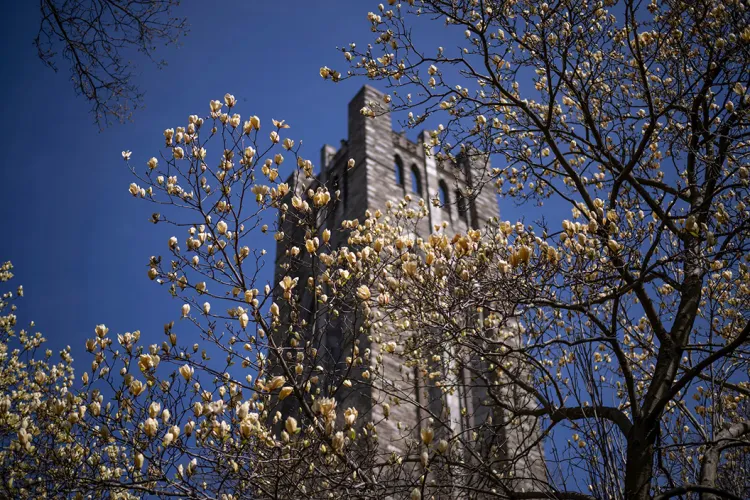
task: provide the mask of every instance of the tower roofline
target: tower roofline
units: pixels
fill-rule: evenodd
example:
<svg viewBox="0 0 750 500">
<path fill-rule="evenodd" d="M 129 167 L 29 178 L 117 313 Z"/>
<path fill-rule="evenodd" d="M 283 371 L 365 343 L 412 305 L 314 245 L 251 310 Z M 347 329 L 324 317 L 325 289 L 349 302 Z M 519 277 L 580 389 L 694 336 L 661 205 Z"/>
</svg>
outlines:
<svg viewBox="0 0 750 500">
<path fill-rule="evenodd" d="M 379 96 L 384 96 L 385 94 L 384 92 L 371 85 L 367 84 L 364 84 L 355 95 L 350 101 L 350 102 L 356 100 L 356 99 L 359 95 L 368 91 L 376 94 Z"/>
</svg>

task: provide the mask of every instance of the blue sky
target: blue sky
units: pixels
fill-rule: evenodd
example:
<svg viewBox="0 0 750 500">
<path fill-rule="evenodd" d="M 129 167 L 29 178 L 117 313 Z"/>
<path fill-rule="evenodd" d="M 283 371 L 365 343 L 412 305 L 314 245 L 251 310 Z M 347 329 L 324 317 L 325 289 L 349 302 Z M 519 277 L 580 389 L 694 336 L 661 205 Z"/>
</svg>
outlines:
<svg viewBox="0 0 750 500">
<path fill-rule="evenodd" d="M 154 208 L 150 204 L 136 201 L 127 193 L 131 177 L 121 157 L 121 150 L 133 150 L 133 163 L 139 167 L 163 145 L 162 130 L 185 123 L 189 114 L 207 115 L 209 99 L 220 99 L 228 91 L 239 99 L 238 111 L 244 115 L 255 114 L 268 123 L 272 117 L 290 122 L 294 138 L 303 140 L 303 155 L 317 160 L 322 143 L 338 144 L 346 135 L 346 104 L 364 82 L 358 79 L 334 85 L 319 78 L 319 67 L 326 65 L 343 68 L 343 58 L 336 48 L 354 40 L 365 44 L 371 36 L 365 14 L 378 6 L 373 1 L 328 2 L 267 2 L 227 1 L 219 2 L 184 2 L 181 8 L 192 28 L 180 47 L 163 49 L 156 53 L 170 64 L 162 70 L 136 55 L 138 83 L 146 93 L 144 108 L 136 112 L 133 123 L 114 125 L 100 132 L 90 116 L 88 102 L 75 96 L 65 66 L 56 74 L 37 59 L 33 41 L 40 21 L 37 2 L 14 2 L 7 4 L 0 35 L 4 49 L 0 61 L 4 77 L 0 83 L 6 113 L 0 127 L 6 150 L 0 170 L 0 209 L 4 223 L 0 260 L 14 262 L 17 284 L 23 284 L 27 295 L 18 305 L 22 325 L 33 319 L 55 351 L 70 344 L 77 361 L 89 364 L 82 345 L 98 323 L 106 323 L 112 334 L 141 329 L 144 341 L 163 341 L 163 324 L 178 318 L 180 303 L 146 276 L 149 255 L 165 254 L 167 238 L 174 232 L 170 227 L 150 224 L 147 220 Z"/>
</svg>

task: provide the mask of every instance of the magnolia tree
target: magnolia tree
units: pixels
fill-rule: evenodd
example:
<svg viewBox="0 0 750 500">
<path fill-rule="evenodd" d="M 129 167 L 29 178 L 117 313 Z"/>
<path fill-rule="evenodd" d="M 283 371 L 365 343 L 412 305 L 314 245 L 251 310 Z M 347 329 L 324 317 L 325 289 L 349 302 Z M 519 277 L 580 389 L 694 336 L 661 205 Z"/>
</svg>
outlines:
<svg viewBox="0 0 750 500">
<path fill-rule="evenodd" d="M 508 409 L 518 415 L 535 415 L 548 438 L 547 464 L 550 496 L 637 499 L 700 495 L 706 498 L 746 498 L 750 492 L 746 473 L 750 426 L 747 411 L 750 326 L 748 256 L 748 140 L 750 60 L 750 6 L 744 1 L 529 1 L 433 0 L 391 2 L 368 15 L 375 39 L 363 49 L 353 43 L 342 50 L 350 68 L 346 76 L 362 75 L 385 83 L 392 92 L 384 99 L 394 109 L 408 112 L 408 126 L 432 123 L 431 145 L 438 161 L 452 161 L 458 153 L 493 155 L 494 170 L 475 169 L 467 197 L 490 188 L 523 206 L 566 208 L 566 221 L 537 207 L 538 218 L 498 226 L 476 238 L 476 249 L 450 254 L 409 252 L 416 265 L 404 278 L 410 285 L 409 296 L 391 300 L 390 307 L 415 320 L 415 342 L 423 347 L 447 342 L 466 357 L 483 356 L 497 374 L 511 379 L 534 397 L 532 406 Z M 506 316 L 510 307 L 525 332 L 521 346 L 503 342 L 488 330 L 495 315 Z M 485 322 L 468 329 L 447 320 L 466 304 L 485 310 Z M 516 377 L 503 362 L 509 352 L 535 370 L 532 382 Z M 462 272 L 449 280 L 433 266 L 444 257 Z M 421 44 L 420 33 L 440 33 L 441 47 Z M 361 113 L 376 116 L 384 103 L 370 103 Z M 324 67 L 320 75 L 340 81 L 342 72 Z M 492 371 L 476 373 L 492 385 Z M 508 406 L 500 397 L 493 398 L 496 406 Z"/>
</svg>

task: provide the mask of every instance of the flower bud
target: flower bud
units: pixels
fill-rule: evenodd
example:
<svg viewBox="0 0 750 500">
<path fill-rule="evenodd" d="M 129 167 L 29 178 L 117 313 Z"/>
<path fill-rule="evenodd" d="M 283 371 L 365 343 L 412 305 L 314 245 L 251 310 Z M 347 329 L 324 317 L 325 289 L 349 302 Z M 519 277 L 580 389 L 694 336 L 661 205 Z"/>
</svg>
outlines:
<svg viewBox="0 0 750 500">
<path fill-rule="evenodd" d="M 280 390 L 279 395 L 279 400 L 282 400 L 289 396 L 293 391 L 293 387 L 289 386 L 285 386 Z"/>
<path fill-rule="evenodd" d="M 294 435 L 297 431 L 297 420 L 290 416 L 286 419 L 285 426 L 286 431 L 291 435 Z"/>
<path fill-rule="evenodd" d="M 434 436 L 434 432 L 433 429 L 428 427 L 429 428 L 423 428 L 420 433 L 422 441 L 425 445 L 429 445 L 432 441 Z"/>
</svg>

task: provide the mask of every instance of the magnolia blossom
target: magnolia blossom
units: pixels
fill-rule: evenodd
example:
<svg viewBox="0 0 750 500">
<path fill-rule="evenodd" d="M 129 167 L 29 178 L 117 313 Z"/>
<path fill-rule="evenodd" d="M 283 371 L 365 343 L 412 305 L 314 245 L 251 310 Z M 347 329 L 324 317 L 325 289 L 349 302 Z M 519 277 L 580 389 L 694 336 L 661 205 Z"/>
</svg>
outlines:
<svg viewBox="0 0 750 500">
<path fill-rule="evenodd" d="M 158 415 L 161 410 L 161 404 L 155 401 L 150 404 L 148 409 L 149 415 L 150 417 L 154 418 Z"/>
<path fill-rule="evenodd" d="M 194 373 L 194 368 L 191 366 L 186 364 L 180 367 L 179 370 L 180 373 L 186 381 L 190 381 Z"/>
<path fill-rule="evenodd" d="M 267 389 L 269 392 L 274 390 L 282 386 L 285 382 L 285 378 L 282 376 L 275 376 L 271 381 L 269 385 L 268 383 Z"/>
<path fill-rule="evenodd" d="M 130 392 L 136 397 L 138 396 L 146 390 L 147 386 L 139 380 L 135 379 L 130 383 L 129 388 Z"/>
<path fill-rule="evenodd" d="M 358 414 L 358 410 L 355 408 L 350 407 L 345 410 L 344 417 L 345 424 L 348 426 L 353 426 L 356 421 Z"/>
<path fill-rule="evenodd" d="M 201 402 L 195 402 L 193 406 L 193 410 L 194 414 L 196 417 L 200 417 L 203 413 L 204 411 L 204 407 Z"/>
<path fill-rule="evenodd" d="M 169 432 L 164 435 L 164 437 L 162 441 L 163 446 L 166 447 L 170 446 L 173 440 L 174 440 L 174 436 L 170 433 Z"/>
<path fill-rule="evenodd" d="M 188 316 L 190 312 L 190 305 L 188 304 L 184 304 L 181 309 L 182 315 L 182 317 L 188 317 Z"/>
<path fill-rule="evenodd" d="M 124 160 L 127 161 L 129 160 L 132 154 L 132 152 L 128 150 L 126 150 L 121 153 Z"/>
<path fill-rule="evenodd" d="M 239 405 L 238 404 L 236 411 L 237 411 L 237 415 L 239 419 L 243 419 L 247 417 L 250 409 L 250 402 L 246 401 Z"/>
<path fill-rule="evenodd" d="M 219 221 L 216 226 L 217 232 L 222 235 L 226 233 L 228 228 L 227 223 L 223 221 Z"/>
<path fill-rule="evenodd" d="M 289 396 L 293 391 L 293 387 L 289 386 L 284 386 L 280 391 L 278 396 L 279 400 L 282 400 Z"/>
<path fill-rule="evenodd" d="M 428 427 L 427 428 L 423 428 L 420 432 L 420 434 L 422 441 L 425 445 L 429 445 L 432 441 L 434 436 L 434 432 L 432 428 Z"/>
<path fill-rule="evenodd" d="M 449 443 L 445 439 L 441 439 L 438 443 L 437 447 L 437 451 L 441 454 L 445 454 L 449 447 Z"/>
<path fill-rule="evenodd" d="M 332 446 L 335 451 L 340 453 L 343 449 L 345 444 L 345 439 L 344 435 L 342 431 L 337 431 L 332 440 Z"/>
<path fill-rule="evenodd" d="M 362 285 L 357 288 L 357 295 L 361 300 L 366 301 L 370 299 L 371 297 L 371 293 L 369 289 L 366 285 Z"/>
<path fill-rule="evenodd" d="M 247 439 L 251 437 L 255 428 L 255 423 L 250 420 L 251 419 L 245 419 L 241 420 L 240 425 L 240 434 L 243 438 Z"/>
<path fill-rule="evenodd" d="M 160 362 L 160 357 L 155 354 L 142 354 L 139 358 L 139 362 L 138 362 L 140 370 L 143 372 L 156 368 Z"/>
<path fill-rule="evenodd" d="M 296 419 L 290 416 L 286 419 L 285 426 L 286 431 L 291 435 L 294 435 L 297 431 L 297 424 L 298 426 Z"/>
<path fill-rule="evenodd" d="M 163 446 L 167 447 L 179 437 L 180 429 L 177 425 L 171 427 L 164 437 L 163 442 Z"/>
<path fill-rule="evenodd" d="M 149 438 L 153 438 L 156 434 L 158 430 L 159 424 L 157 420 L 151 417 L 145 421 L 143 425 L 143 429 L 146 434 Z"/>
<path fill-rule="evenodd" d="M 306 248 L 309 253 L 314 253 L 317 249 L 319 244 L 318 241 L 317 237 L 315 238 L 306 240 Z"/>
<path fill-rule="evenodd" d="M 97 337 L 102 338 L 108 333 L 109 329 L 103 324 L 100 324 L 95 327 L 95 332 L 97 336 Z"/>
</svg>

